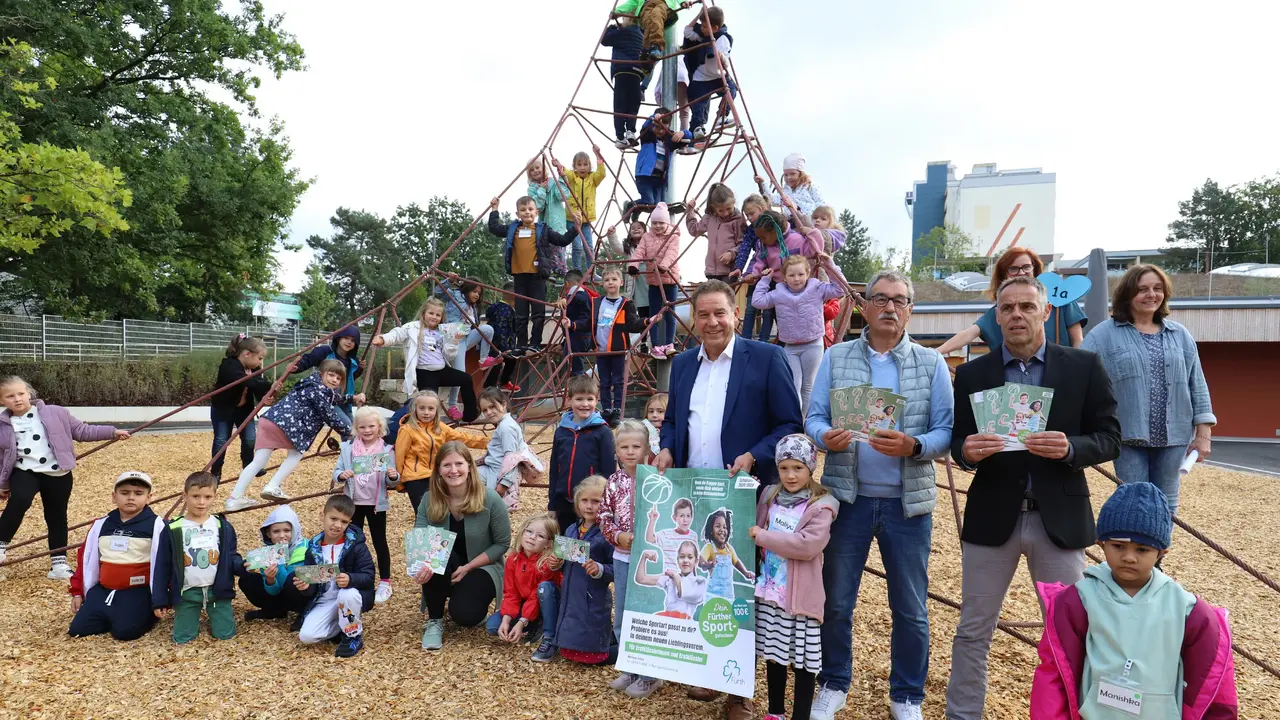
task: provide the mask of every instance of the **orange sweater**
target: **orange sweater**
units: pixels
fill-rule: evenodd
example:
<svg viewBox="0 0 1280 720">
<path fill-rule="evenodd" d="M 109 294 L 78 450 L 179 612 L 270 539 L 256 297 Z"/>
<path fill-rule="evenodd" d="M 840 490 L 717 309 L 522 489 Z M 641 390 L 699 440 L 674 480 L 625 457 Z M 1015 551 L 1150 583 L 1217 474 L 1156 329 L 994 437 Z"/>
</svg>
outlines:
<svg viewBox="0 0 1280 720">
<path fill-rule="evenodd" d="M 400 473 L 400 483 L 396 489 L 403 492 L 403 483 L 427 479 L 433 474 L 437 451 L 444 443 L 454 440 L 463 441 L 469 448 L 482 449 L 488 446 L 488 438 L 478 434 L 459 431 L 443 423 L 437 422 L 434 429 L 430 429 L 410 423 L 407 415 L 402 420 L 395 447 L 396 466 Z"/>
</svg>

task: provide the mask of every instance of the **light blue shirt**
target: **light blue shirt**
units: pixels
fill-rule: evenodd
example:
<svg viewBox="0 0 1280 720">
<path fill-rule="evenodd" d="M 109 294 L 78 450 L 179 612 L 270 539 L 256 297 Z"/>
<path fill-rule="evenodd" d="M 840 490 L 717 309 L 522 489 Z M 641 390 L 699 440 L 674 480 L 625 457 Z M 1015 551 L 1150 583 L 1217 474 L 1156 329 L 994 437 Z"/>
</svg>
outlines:
<svg viewBox="0 0 1280 720">
<path fill-rule="evenodd" d="M 916 458 L 939 457 L 949 452 L 954 418 L 954 399 L 948 366 L 945 362 L 938 362 L 931 384 L 929 419 L 929 430 L 917 438 L 921 443 L 922 451 Z M 902 496 L 901 469 L 900 458 L 884 455 L 875 450 L 867 443 L 858 449 L 858 495 L 873 497 L 896 498 Z M 826 432 L 832 429 L 830 401 L 831 379 L 829 350 L 821 362 L 814 382 L 805 424 L 806 433 L 825 451 L 825 446 L 821 439 Z M 871 383 L 874 387 L 887 388 L 895 393 L 899 391 L 899 371 L 892 353 L 876 353 L 868 348 L 871 372 Z"/>
</svg>

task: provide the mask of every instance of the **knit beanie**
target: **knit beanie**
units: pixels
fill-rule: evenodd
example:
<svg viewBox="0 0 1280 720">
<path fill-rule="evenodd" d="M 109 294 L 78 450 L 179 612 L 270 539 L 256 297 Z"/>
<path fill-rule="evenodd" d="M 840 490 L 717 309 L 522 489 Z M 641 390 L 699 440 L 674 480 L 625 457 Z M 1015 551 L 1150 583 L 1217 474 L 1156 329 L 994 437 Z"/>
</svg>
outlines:
<svg viewBox="0 0 1280 720">
<path fill-rule="evenodd" d="M 1164 492 L 1150 482 L 1133 482 L 1120 485 L 1102 507 L 1097 518 L 1097 533 L 1099 540 L 1123 540 L 1165 551 L 1170 546 L 1173 520 Z"/>
<path fill-rule="evenodd" d="M 813 441 L 805 434 L 791 434 L 781 439 L 776 446 L 775 453 L 775 463 L 779 463 L 785 460 L 795 460 L 805 465 L 811 473 L 816 471 L 817 455 L 817 448 Z"/>
<path fill-rule="evenodd" d="M 650 214 L 649 219 L 650 223 L 658 222 L 670 224 L 670 217 L 666 202 L 659 202 L 654 208 Z"/>
<path fill-rule="evenodd" d="M 803 172 L 806 166 L 806 159 L 801 153 L 792 153 L 784 158 L 783 165 L 783 170 L 793 170 Z"/>
</svg>

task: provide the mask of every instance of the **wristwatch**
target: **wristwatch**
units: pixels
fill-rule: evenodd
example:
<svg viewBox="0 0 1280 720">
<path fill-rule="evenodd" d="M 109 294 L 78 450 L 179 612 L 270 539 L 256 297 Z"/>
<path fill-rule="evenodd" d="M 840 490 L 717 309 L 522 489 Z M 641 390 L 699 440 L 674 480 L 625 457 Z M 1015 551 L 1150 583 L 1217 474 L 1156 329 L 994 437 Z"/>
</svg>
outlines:
<svg viewBox="0 0 1280 720">
<path fill-rule="evenodd" d="M 918 457 L 922 452 L 922 443 L 918 438 L 914 438 L 914 443 L 912 457 Z"/>
</svg>

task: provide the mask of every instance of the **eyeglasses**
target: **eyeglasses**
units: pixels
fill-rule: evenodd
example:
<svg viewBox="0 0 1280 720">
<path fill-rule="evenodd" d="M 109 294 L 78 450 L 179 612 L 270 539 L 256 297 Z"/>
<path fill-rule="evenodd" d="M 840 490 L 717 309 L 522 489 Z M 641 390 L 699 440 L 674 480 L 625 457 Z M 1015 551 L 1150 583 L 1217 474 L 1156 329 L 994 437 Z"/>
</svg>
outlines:
<svg viewBox="0 0 1280 720">
<path fill-rule="evenodd" d="M 877 307 L 883 308 L 892 303 L 895 309 L 903 309 L 912 303 L 910 298 L 899 296 L 891 297 L 881 294 L 876 294 L 869 298 L 869 302 Z"/>
<path fill-rule="evenodd" d="M 1034 265 L 1030 264 L 1010 266 L 1007 271 L 1007 275 L 1011 277 L 1013 276 L 1032 275 L 1034 272 Z"/>
</svg>

